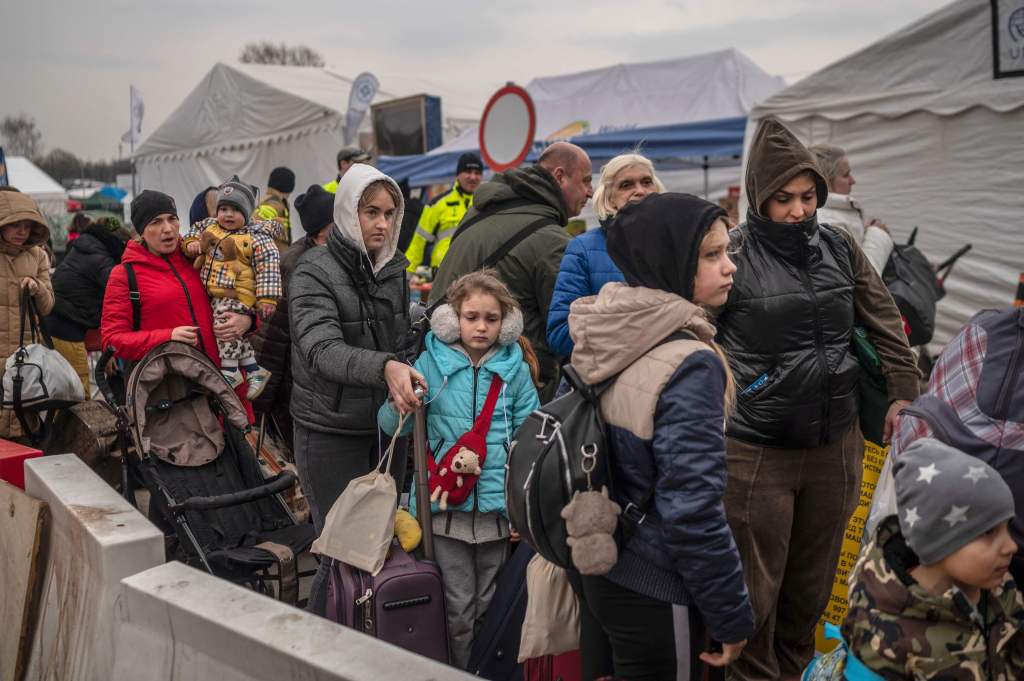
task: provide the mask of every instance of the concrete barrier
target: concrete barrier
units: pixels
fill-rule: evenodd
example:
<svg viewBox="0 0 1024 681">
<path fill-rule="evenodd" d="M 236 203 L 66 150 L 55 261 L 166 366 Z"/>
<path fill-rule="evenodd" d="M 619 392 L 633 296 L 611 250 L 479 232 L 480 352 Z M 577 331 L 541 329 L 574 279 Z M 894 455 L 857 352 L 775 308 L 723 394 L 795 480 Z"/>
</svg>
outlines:
<svg viewBox="0 0 1024 681">
<path fill-rule="evenodd" d="M 25 488 L 27 493 L 49 504 L 52 521 L 45 548 L 45 572 L 36 627 L 26 677 L 27 681 L 106 681 L 110 678 L 114 659 L 113 614 L 122 579 L 162 563 L 164 559 L 163 534 L 76 456 L 68 454 L 27 460 L 25 464 Z"/>
<path fill-rule="evenodd" d="M 218 681 L 279 681 L 283 679 L 366 681 L 466 680 L 472 678 L 469 674 L 413 654 L 173 561 L 123 580 L 116 616 L 116 649 L 113 681 L 163 681 L 167 679 L 214 679 Z"/>
</svg>

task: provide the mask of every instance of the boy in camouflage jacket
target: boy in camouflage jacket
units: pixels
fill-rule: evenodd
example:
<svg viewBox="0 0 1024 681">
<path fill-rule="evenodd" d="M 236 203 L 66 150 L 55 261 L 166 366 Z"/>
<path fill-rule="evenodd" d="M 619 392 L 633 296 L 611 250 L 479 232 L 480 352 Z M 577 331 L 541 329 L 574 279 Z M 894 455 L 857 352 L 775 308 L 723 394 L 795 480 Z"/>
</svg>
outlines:
<svg viewBox="0 0 1024 681">
<path fill-rule="evenodd" d="M 979 460 L 928 437 L 914 443 L 894 463 L 899 514 L 885 519 L 863 551 L 852 576 L 848 614 L 842 629 L 848 651 L 883 679 L 1010 680 L 1024 676 L 1024 602 L 1007 569 L 1016 547 L 1007 530 L 1008 522 L 1015 514 L 1011 491 L 996 471 Z"/>
</svg>

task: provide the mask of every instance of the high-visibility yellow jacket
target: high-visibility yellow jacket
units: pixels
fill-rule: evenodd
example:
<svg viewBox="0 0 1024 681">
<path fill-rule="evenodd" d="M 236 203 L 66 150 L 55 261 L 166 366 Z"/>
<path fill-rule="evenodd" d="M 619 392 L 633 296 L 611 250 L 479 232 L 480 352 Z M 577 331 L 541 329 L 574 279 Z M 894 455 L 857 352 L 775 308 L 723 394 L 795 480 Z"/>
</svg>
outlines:
<svg viewBox="0 0 1024 681">
<path fill-rule="evenodd" d="M 269 221 L 275 223 L 278 228 L 273 234 L 274 240 L 280 252 L 284 252 L 291 244 L 290 215 L 290 210 L 287 197 L 270 188 L 254 213 L 254 220 Z"/>
<path fill-rule="evenodd" d="M 434 243 L 430 261 L 431 268 L 437 269 L 444 258 L 459 224 L 473 202 L 473 195 L 462 191 L 457 181 L 450 192 L 438 196 L 424 209 L 414 235 L 405 254 L 409 261 L 408 272 L 414 272 L 422 263 L 427 243 Z"/>
<path fill-rule="evenodd" d="M 335 179 L 322 185 L 325 190 L 332 194 L 336 194 L 340 178 Z"/>
</svg>

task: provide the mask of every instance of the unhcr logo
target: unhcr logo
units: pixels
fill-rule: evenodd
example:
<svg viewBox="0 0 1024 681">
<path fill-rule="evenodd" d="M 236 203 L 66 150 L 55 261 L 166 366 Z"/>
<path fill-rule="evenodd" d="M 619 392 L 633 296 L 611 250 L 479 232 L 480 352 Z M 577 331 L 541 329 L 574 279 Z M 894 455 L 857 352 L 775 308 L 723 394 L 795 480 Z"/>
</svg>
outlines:
<svg viewBox="0 0 1024 681">
<path fill-rule="evenodd" d="M 1007 29 L 1010 36 L 1015 42 L 1024 42 L 1024 5 L 1012 12 L 1007 21 Z M 1011 58 L 1020 58 L 1020 53 L 1022 48 L 1017 47 L 1017 57 L 1013 57 L 1013 48 L 1011 48 Z"/>
<path fill-rule="evenodd" d="M 992 35 L 995 61 L 994 66 L 994 78 L 1024 77 L 1024 0 L 992 0 Z"/>
</svg>

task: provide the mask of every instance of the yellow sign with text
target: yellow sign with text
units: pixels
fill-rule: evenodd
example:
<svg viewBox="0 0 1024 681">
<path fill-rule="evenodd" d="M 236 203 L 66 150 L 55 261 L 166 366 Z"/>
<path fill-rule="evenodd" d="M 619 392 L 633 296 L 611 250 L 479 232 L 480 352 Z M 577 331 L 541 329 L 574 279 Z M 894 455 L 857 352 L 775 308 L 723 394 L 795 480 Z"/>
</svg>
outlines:
<svg viewBox="0 0 1024 681">
<path fill-rule="evenodd" d="M 858 558 L 864 529 L 874 494 L 888 451 L 888 447 L 883 447 L 866 440 L 863 461 L 863 471 L 859 503 L 848 523 L 840 553 L 832 591 L 829 602 L 816 629 L 816 649 L 821 653 L 829 652 L 837 645 L 837 641 L 824 639 L 824 623 L 841 625 L 847 613 L 848 603 L 849 578 Z"/>
</svg>

